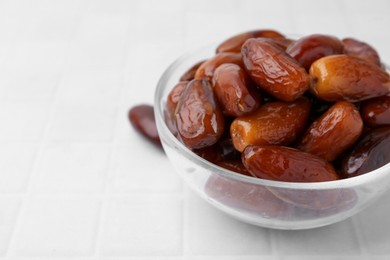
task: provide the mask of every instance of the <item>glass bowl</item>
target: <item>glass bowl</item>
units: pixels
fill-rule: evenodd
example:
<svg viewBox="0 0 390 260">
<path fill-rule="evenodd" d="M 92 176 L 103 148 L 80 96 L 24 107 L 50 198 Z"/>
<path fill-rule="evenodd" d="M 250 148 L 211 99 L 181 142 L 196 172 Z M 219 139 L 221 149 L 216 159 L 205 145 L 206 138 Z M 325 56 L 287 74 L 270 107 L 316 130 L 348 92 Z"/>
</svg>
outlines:
<svg viewBox="0 0 390 260">
<path fill-rule="evenodd" d="M 176 60 L 163 74 L 157 85 L 154 102 L 156 123 L 165 152 L 181 178 L 201 197 L 218 209 L 235 218 L 247 223 L 268 228 L 293 230 L 298 229 L 308 229 L 327 225 L 341 221 L 356 214 L 377 200 L 390 186 L 390 163 L 367 174 L 347 179 L 328 182 L 304 183 L 280 182 L 260 179 L 239 174 L 220 167 L 205 160 L 194 153 L 180 142 L 170 131 L 164 120 L 164 110 L 168 94 L 178 81 L 181 75 L 195 63 L 213 56 L 217 45 L 205 47 L 187 54 Z"/>
</svg>

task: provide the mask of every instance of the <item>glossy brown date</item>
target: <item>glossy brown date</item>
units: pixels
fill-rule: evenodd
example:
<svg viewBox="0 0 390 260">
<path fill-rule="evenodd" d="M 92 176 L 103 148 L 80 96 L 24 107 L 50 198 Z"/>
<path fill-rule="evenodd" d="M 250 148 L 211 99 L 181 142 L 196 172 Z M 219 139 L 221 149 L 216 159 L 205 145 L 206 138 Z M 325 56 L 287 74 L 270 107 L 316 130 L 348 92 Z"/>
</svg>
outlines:
<svg viewBox="0 0 390 260">
<path fill-rule="evenodd" d="M 282 102 L 280 101 L 268 103 L 262 106 L 257 110 L 251 114 L 246 116 L 236 118 L 231 125 L 230 130 L 233 144 L 236 149 L 241 152 L 249 145 L 267 145 L 271 144 L 276 145 L 288 145 L 292 143 L 304 129 L 310 112 L 310 102 L 305 98 L 300 98 L 294 102 Z"/>
<path fill-rule="evenodd" d="M 373 47 L 366 43 L 352 38 L 346 38 L 342 40 L 342 41 L 344 49 L 344 53 L 350 56 L 353 56 L 359 58 L 376 65 L 381 67 L 381 63 L 379 55 L 375 49 Z"/>
<path fill-rule="evenodd" d="M 224 52 L 240 52 L 242 46 L 247 39 L 260 37 L 273 38 L 281 38 L 279 39 L 285 38 L 283 35 L 276 31 L 272 30 L 255 30 L 236 35 L 228 39 L 223 42 L 218 46 L 216 51 L 217 53 Z"/>
<path fill-rule="evenodd" d="M 160 147 L 161 147 L 161 142 L 158 133 L 155 121 L 154 110 L 152 106 L 148 105 L 138 105 L 133 107 L 129 110 L 128 117 L 133 127 L 147 139 Z"/>
<path fill-rule="evenodd" d="M 341 175 L 346 178 L 352 177 L 364 174 L 374 170 L 381 167 L 390 162 L 390 126 L 375 128 L 370 131 L 364 136 L 358 142 L 353 148 L 351 152 L 344 158 L 341 171 Z"/>
<path fill-rule="evenodd" d="M 196 71 L 197 71 L 201 64 L 202 64 L 206 61 L 200 61 L 191 67 L 180 77 L 179 81 L 190 81 L 195 78 Z"/>
<path fill-rule="evenodd" d="M 177 135 L 177 130 L 175 120 L 175 113 L 177 105 L 181 96 L 184 91 L 184 90 L 188 84 L 188 81 L 182 81 L 178 83 L 177 83 L 173 89 L 172 89 L 167 98 L 165 114 L 165 121 L 167 125 L 171 132 L 175 135 Z"/>
<path fill-rule="evenodd" d="M 224 114 L 228 116 L 234 116 L 236 117 L 245 115 L 251 113 L 259 107 L 260 103 L 260 97 L 259 93 L 252 89 L 249 83 L 249 81 L 245 72 L 241 67 L 235 64 L 226 63 L 219 66 L 215 71 L 212 81 L 214 92 L 220 104 Z"/>
<path fill-rule="evenodd" d="M 328 161 L 333 161 L 342 153 L 356 142 L 356 141 L 361 135 L 363 127 L 363 123 L 358 110 L 354 105 L 346 101 L 341 101 L 336 103 L 331 107 L 320 117 L 310 125 L 297 147 L 301 150 L 318 156 Z"/>
<path fill-rule="evenodd" d="M 390 96 L 383 96 L 363 101 L 361 107 L 360 111 L 364 122 L 366 126 L 372 127 L 376 127 L 390 125 Z"/>
<path fill-rule="evenodd" d="M 343 54 L 343 46 L 341 41 L 335 37 L 326 35 L 317 34 L 313 34 L 305 37 L 303 37 L 290 44 L 286 50 L 286 53 L 297 60 L 307 71 L 309 71 L 311 64 L 316 60 L 322 57 L 337 54 Z"/>
<path fill-rule="evenodd" d="M 213 93 L 212 87 L 209 81 L 205 79 L 195 79 L 189 82 L 178 102 L 175 115 L 177 128 L 179 137 L 186 146 L 192 149 L 198 149 L 215 144 L 222 135 L 224 127 L 224 117 Z"/>
<path fill-rule="evenodd" d="M 213 75 L 215 70 L 222 64 L 227 63 L 231 63 L 236 64 L 242 67 L 243 67 L 243 63 L 241 54 L 239 53 L 223 52 L 225 53 L 219 53 L 214 56 L 200 65 L 195 74 L 195 78 L 197 79 L 202 78 L 206 78 L 210 80 L 212 80 Z"/>
<path fill-rule="evenodd" d="M 292 182 L 317 182 L 338 180 L 339 178 L 331 164 L 319 157 L 296 149 L 282 146 L 250 146 L 246 147 L 242 154 L 242 159 L 245 166 L 250 173 L 255 177 L 270 180 Z"/>
<path fill-rule="evenodd" d="M 309 76 L 303 67 L 296 61 L 288 55 L 281 49 L 265 41 L 257 39 L 249 39 L 243 44 L 241 51 L 245 67 L 249 75 L 259 88 L 264 90 L 279 99 L 285 101 L 293 101 L 302 95 L 309 88 Z"/>
<path fill-rule="evenodd" d="M 314 62 L 310 68 L 311 84 L 311 92 L 320 99 L 328 101 L 339 101 L 344 100 L 352 102 L 356 102 L 387 94 L 390 90 L 390 75 L 377 66 L 358 58 L 346 55 L 333 55 L 331 56 L 324 57 Z"/>
</svg>

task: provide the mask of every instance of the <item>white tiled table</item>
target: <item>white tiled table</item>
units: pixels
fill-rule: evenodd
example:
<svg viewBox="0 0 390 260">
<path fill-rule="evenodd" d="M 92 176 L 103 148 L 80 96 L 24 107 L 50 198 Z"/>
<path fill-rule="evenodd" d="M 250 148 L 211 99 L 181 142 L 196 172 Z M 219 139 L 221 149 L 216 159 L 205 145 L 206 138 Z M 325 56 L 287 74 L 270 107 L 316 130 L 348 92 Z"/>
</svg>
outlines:
<svg viewBox="0 0 390 260">
<path fill-rule="evenodd" d="M 390 61 L 390 1 L 335 0 L 331 1 L 246 0 L 236 1 L 187 0 L 151 1 L 109 0 L 105 1 L 69 0 L 56 1 L 0 0 L 0 259 L 7 259 L 127 259 L 197 259 L 201 260 L 308 259 L 390 259 L 390 193 L 361 214 L 335 225 L 313 230 L 288 232 L 263 229 L 238 222 L 217 211 L 189 191 L 178 178 L 163 153 L 141 139 L 129 125 L 126 115 L 128 108 L 137 103 L 152 103 L 154 88 L 158 79 L 166 67 L 186 50 L 221 40 L 234 33 L 256 28 L 275 28 L 282 32 L 304 34 L 320 32 L 334 34 L 341 37 L 352 36 L 372 43 L 379 51 L 383 60 Z"/>
</svg>

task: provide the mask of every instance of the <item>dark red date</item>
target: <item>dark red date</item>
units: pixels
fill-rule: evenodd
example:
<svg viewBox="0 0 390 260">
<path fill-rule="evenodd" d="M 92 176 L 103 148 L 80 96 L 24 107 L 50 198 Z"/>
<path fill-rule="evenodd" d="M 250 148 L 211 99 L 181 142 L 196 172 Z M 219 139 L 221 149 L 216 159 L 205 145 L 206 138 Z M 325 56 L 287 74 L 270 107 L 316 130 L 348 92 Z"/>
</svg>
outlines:
<svg viewBox="0 0 390 260">
<path fill-rule="evenodd" d="M 390 126 L 373 129 L 366 134 L 353 148 L 351 152 L 344 158 L 341 171 L 342 176 L 346 178 L 352 177 L 364 174 L 379 168 L 390 162 L 390 127 Z"/>
<path fill-rule="evenodd" d="M 260 94 L 253 89 L 249 84 L 249 81 L 245 72 L 241 67 L 235 64 L 227 63 L 221 65 L 216 69 L 212 80 L 214 92 L 217 97 L 225 115 L 239 117 L 250 113 L 257 109 L 260 105 Z"/>
<path fill-rule="evenodd" d="M 322 57 L 337 54 L 343 53 L 343 46 L 341 41 L 335 37 L 326 35 L 317 34 L 313 34 L 299 39 L 288 46 L 286 50 L 287 54 L 294 58 L 308 71 L 309 71 L 311 64 L 316 60 Z"/>
<path fill-rule="evenodd" d="M 249 39 L 244 44 L 241 51 L 246 69 L 249 75 L 259 88 L 264 90 L 279 99 L 285 101 L 291 101 L 295 100 L 302 95 L 309 87 L 309 76 L 303 67 L 296 61 L 281 49 L 273 45 L 268 42 L 257 39 Z"/>
<path fill-rule="evenodd" d="M 281 39 L 285 38 L 283 35 L 276 31 L 272 30 L 254 30 L 256 31 L 251 31 L 239 34 L 232 37 L 228 39 L 223 42 L 218 46 L 216 51 L 217 53 L 224 52 L 240 52 L 242 46 L 247 39 L 260 37 Z"/>
<path fill-rule="evenodd" d="M 373 47 L 366 43 L 352 38 L 346 38 L 342 40 L 342 41 L 344 49 L 344 53 L 350 56 L 353 56 L 359 58 L 376 65 L 381 67 L 381 63 L 379 55 L 375 49 Z"/>
<path fill-rule="evenodd" d="M 155 144 L 161 147 L 161 142 L 158 133 L 155 121 L 154 110 L 152 106 L 148 105 L 138 105 L 133 107 L 129 110 L 128 117 L 131 123 L 136 130 L 149 140 Z"/>
<path fill-rule="evenodd" d="M 339 178 L 331 164 L 317 156 L 292 148 L 280 146 L 273 146 L 250 146 L 246 147 L 242 154 L 242 161 L 249 172 L 255 177 L 270 180 L 292 182 L 317 182 L 338 180 Z"/>
<path fill-rule="evenodd" d="M 390 96 L 383 96 L 363 101 L 361 107 L 360 111 L 364 122 L 367 126 L 372 127 L 376 127 L 390 125 Z"/>
<path fill-rule="evenodd" d="M 177 128 L 179 137 L 188 148 L 197 149 L 215 144 L 222 135 L 224 127 L 224 117 L 214 95 L 210 82 L 205 79 L 194 79 L 188 83 L 178 103 L 175 115 Z"/>
</svg>

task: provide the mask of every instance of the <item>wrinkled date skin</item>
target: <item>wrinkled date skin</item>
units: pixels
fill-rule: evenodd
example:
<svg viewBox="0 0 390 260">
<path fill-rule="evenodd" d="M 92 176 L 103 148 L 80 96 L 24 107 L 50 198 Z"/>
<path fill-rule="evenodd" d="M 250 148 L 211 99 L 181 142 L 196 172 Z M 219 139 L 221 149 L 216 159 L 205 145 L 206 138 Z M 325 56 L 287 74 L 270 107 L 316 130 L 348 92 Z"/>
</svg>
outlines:
<svg viewBox="0 0 390 260">
<path fill-rule="evenodd" d="M 311 124 L 297 147 L 301 150 L 318 156 L 328 161 L 333 161 L 343 152 L 355 143 L 362 133 L 363 126 L 363 122 L 357 108 L 352 104 L 346 101 L 341 101 L 336 103 L 331 107 L 320 117 Z"/>
<path fill-rule="evenodd" d="M 338 180 L 339 178 L 331 164 L 319 157 L 299 150 L 287 147 L 270 145 L 268 146 L 250 146 L 246 147 L 242 154 L 242 161 L 250 173 L 255 177 L 271 180 L 291 182 L 317 182 Z"/>
<path fill-rule="evenodd" d="M 224 117 L 214 95 L 210 82 L 205 79 L 194 79 L 188 83 L 178 103 L 175 115 L 177 128 L 179 137 L 186 146 L 192 149 L 198 149 L 215 144 L 222 135 L 224 127 Z"/>
<path fill-rule="evenodd" d="M 188 84 L 188 81 L 182 81 L 178 83 L 177 83 L 173 89 L 171 91 L 167 98 L 165 114 L 165 121 L 167 125 L 171 132 L 175 135 L 177 135 L 177 130 L 175 120 L 175 113 L 177 105 L 181 96 L 185 89 Z"/>
<path fill-rule="evenodd" d="M 381 167 L 390 162 L 390 126 L 373 129 L 364 136 L 358 142 L 353 148 L 351 152 L 344 158 L 341 171 L 341 175 L 346 178 L 352 177 L 364 174 L 374 170 Z"/>
<path fill-rule="evenodd" d="M 380 67 L 381 63 L 379 55 L 375 49 L 373 47 L 366 43 L 352 38 L 346 38 L 342 40 L 342 42 L 344 49 L 344 53 L 350 56 L 353 56 L 359 58 L 376 65 Z"/>
<path fill-rule="evenodd" d="M 293 43 L 288 46 L 286 53 L 297 60 L 307 71 L 309 71 L 311 64 L 316 60 L 322 57 L 337 54 L 343 54 L 343 46 L 341 41 L 335 37 L 326 35 L 314 34 L 299 39 Z"/>
<path fill-rule="evenodd" d="M 246 69 L 249 75 L 259 88 L 264 90 L 282 101 L 293 101 L 302 95 L 309 88 L 309 77 L 305 69 L 296 61 L 288 55 L 281 49 L 265 41 L 257 39 L 249 39 L 244 44 L 241 51 Z"/>
<path fill-rule="evenodd" d="M 241 66 L 239 67 L 244 67 L 241 54 L 239 53 L 223 52 L 225 53 L 219 53 L 214 56 L 200 65 L 195 74 L 195 78 L 197 79 L 202 78 L 206 78 L 210 80 L 211 81 L 215 70 L 222 64 L 227 63 L 231 63 Z"/>
<path fill-rule="evenodd" d="M 331 56 L 324 57 L 314 62 L 310 68 L 311 84 L 311 92 L 320 99 L 327 101 L 339 101 L 344 100 L 352 102 L 356 102 L 380 96 L 386 95 L 390 90 L 390 75 L 377 66 L 358 58 L 346 55 L 333 55 Z"/>
<path fill-rule="evenodd" d="M 128 117 L 131 123 L 135 129 L 150 141 L 157 145 L 157 146 L 161 147 L 161 142 L 158 133 L 155 121 L 154 110 L 152 106 L 148 105 L 138 105 L 133 107 L 129 110 Z"/>
<path fill-rule="evenodd" d="M 268 103 L 262 106 L 256 111 L 249 115 L 236 118 L 231 125 L 230 129 L 233 145 L 238 151 L 242 152 L 247 145 L 265 145 L 269 144 L 276 145 L 287 145 L 293 142 L 304 129 L 310 112 L 310 102 L 305 98 L 300 98 L 294 102 L 282 102 L 280 101 Z"/>
<path fill-rule="evenodd" d="M 221 65 L 216 69 L 212 80 L 214 92 L 218 100 L 225 115 L 239 117 L 251 113 L 259 107 L 260 103 L 260 97 L 259 93 L 251 89 L 246 73 L 241 67 L 235 64 L 227 63 Z"/>
<path fill-rule="evenodd" d="M 212 199 L 237 210 L 243 210 L 253 214 L 259 214 L 265 217 L 274 217 L 283 218 L 291 214 L 294 209 L 292 205 L 286 203 L 279 199 L 272 193 L 264 187 L 227 178 L 214 174 L 207 180 L 205 187 L 205 191 Z"/>
<path fill-rule="evenodd" d="M 361 114 L 365 125 L 372 127 L 376 127 L 390 125 L 390 96 L 383 96 L 364 101 L 361 106 Z"/>
<path fill-rule="evenodd" d="M 190 81 L 194 79 L 195 77 L 196 72 L 200 66 L 200 65 L 204 63 L 206 61 L 201 61 L 197 63 L 190 68 L 180 77 L 179 81 Z"/>
<path fill-rule="evenodd" d="M 272 30 L 254 30 L 256 31 L 251 31 L 239 34 L 232 37 L 228 39 L 223 42 L 218 46 L 216 51 L 217 53 L 224 52 L 240 52 L 242 46 L 247 39 L 254 38 L 262 37 L 269 38 L 274 38 L 281 39 L 285 38 L 283 35 L 276 31 Z"/>
</svg>

